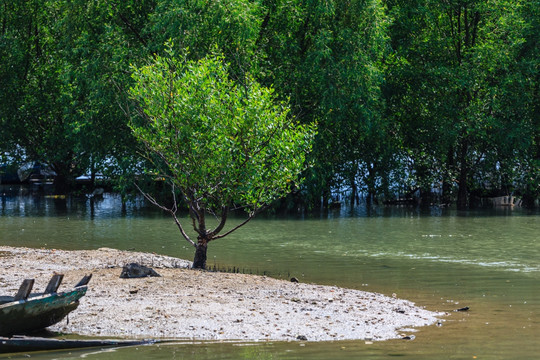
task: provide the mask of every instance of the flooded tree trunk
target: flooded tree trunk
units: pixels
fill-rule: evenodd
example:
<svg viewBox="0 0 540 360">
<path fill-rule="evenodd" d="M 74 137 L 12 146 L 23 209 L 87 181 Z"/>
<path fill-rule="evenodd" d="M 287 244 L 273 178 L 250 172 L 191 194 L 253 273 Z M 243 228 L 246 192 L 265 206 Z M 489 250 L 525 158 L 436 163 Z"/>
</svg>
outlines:
<svg viewBox="0 0 540 360">
<path fill-rule="evenodd" d="M 457 203 L 457 208 L 460 210 L 466 210 L 468 207 L 468 190 L 467 179 L 468 177 L 467 158 L 468 147 L 467 140 L 465 140 L 461 147 L 460 160 L 459 182 L 458 186 Z"/>
<path fill-rule="evenodd" d="M 375 163 L 372 163 L 368 165 L 368 176 L 366 180 L 367 190 L 367 194 L 366 203 L 368 207 L 372 205 L 375 202 L 376 198 L 376 193 L 375 186 L 376 178 L 375 180 L 376 174 Z"/>
<path fill-rule="evenodd" d="M 457 208 L 460 210 L 466 210 L 468 207 L 468 192 L 467 181 L 466 170 L 463 169 L 460 171 L 459 184 L 457 199 Z"/>
<path fill-rule="evenodd" d="M 441 200 L 440 200 L 443 205 L 449 205 L 452 201 L 452 178 L 447 172 L 443 177 L 442 189 Z M 448 151 L 447 160 L 447 165 L 446 163 L 447 170 L 453 169 L 455 165 L 454 160 L 454 149 L 452 148 Z"/>
<path fill-rule="evenodd" d="M 446 205 L 450 204 L 451 202 L 451 183 L 447 180 L 445 178 L 442 185 L 441 204 Z"/>
<path fill-rule="evenodd" d="M 351 181 L 351 198 L 350 203 L 351 201 L 351 207 L 358 203 L 358 195 L 357 186 L 355 181 L 354 178 Z"/>
<path fill-rule="evenodd" d="M 59 173 L 55 178 L 53 183 L 54 187 L 55 194 L 59 195 L 63 195 L 68 193 L 70 189 L 70 184 L 67 177 L 63 174 Z"/>
<path fill-rule="evenodd" d="M 329 205 L 331 197 L 331 193 L 330 186 L 329 187 L 326 183 L 322 194 L 322 207 L 323 209 L 327 209 Z"/>
<path fill-rule="evenodd" d="M 91 163 L 90 172 L 91 170 L 90 177 L 90 188 L 93 189 L 95 188 L 95 184 L 96 172 L 95 164 L 92 160 Z"/>
<path fill-rule="evenodd" d="M 52 164 L 52 168 L 56 173 L 56 175 L 53 182 L 55 194 L 59 195 L 63 195 L 68 194 L 72 190 L 74 182 L 74 178 L 71 172 L 72 164 L 64 162 L 56 162 Z"/>
</svg>

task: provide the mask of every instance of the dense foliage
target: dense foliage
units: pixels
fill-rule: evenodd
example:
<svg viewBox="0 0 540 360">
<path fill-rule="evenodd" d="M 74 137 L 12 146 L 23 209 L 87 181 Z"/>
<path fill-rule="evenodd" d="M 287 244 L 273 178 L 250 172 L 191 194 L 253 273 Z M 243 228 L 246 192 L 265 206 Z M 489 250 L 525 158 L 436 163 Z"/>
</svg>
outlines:
<svg viewBox="0 0 540 360">
<path fill-rule="evenodd" d="M 258 84 L 273 88 L 278 99 L 289 102 L 292 114 L 302 123 L 319 125 L 310 161 L 314 165 L 304 173 L 305 181 L 289 200 L 314 209 L 338 199 L 357 199 L 361 194 L 369 200 L 390 200 L 412 194 L 428 202 L 454 203 L 465 209 L 480 197 L 516 194 L 531 205 L 540 195 L 539 34 L 540 2 L 536 0 L 287 0 L 176 0 L 128 1 L 2 0 L 0 4 L 0 153 L 4 162 L 40 161 L 56 171 L 57 192 L 66 192 L 78 175 L 101 173 L 123 181 L 140 163 L 128 120 L 135 107 L 127 92 L 134 84 L 132 64 L 139 68 L 152 56 L 166 56 L 165 44 L 170 38 L 177 53 L 186 55 L 186 61 L 205 59 L 215 53 L 223 54 L 228 80 L 238 84 Z M 193 142 L 214 141 L 211 134 L 194 134 Z M 229 152 L 223 152 L 223 161 L 231 161 Z M 208 166 L 206 175 L 217 176 Z"/>
</svg>

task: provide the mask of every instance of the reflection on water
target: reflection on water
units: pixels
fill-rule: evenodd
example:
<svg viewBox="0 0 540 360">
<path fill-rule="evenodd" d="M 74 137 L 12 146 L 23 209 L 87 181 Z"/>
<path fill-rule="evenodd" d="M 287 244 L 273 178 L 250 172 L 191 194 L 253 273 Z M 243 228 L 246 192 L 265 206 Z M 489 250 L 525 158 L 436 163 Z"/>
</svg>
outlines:
<svg viewBox="0 0 540 360">
<path fill-rule="evenodd" d="M 146 205 L 141 196 L 130 200 L 128 206 L 122 207 L 120 196 L 112 194 L 106 194 L 102 197 L 98 197 L 94 198 L 87 195 L 82 195 L 79 197 L 67 197 L 60 195 L 41 195 L 32 191 L 25 187 L 21 186 L 16 186 L 0 185 L 0 216 L 33 217 L 40 217 L 44 216 L 55 217 L 67 216 L 87 220 L 146 215 L 153 213 L 158 214 L 152 207 Z"/>
<path fill-rule="evenodd" d="M 375 359 L 397 356 L 413 359 L 449 358 L 480 359 L 534 358 L 540 349 L 538 340 L 540 305 L 540 226 L 538 214 L 532 214 L 520 209 L 499 209 L 461 213 L 452 210 L 436 208 L 421 210 L 410 208 L 384 207 L 368 209 L 360 207 L 351 211 L 345 210 L 310 216 L 286 216 L 268 215 L 260 217 L 228 238 L 211 243 L 209 247 L 209 265 L 236 266 L 255 272 L 267 272 L 280 277 L 296 276 L 303 281 L 344 286 L 390 294 L 395 293 L 434 310 L 450 311 L 468 305 L 472 311 L 465 313 L 451 312 L 443 326 L 421 329 L 414 342 L 397 341 L 369 344 L 361 341 L 313 344 L 281 343 L 233 344 L 225 343 L 183 344 L 145 347 L 95 354 L 84 353 L 85 357 L 97 359 L 121 359 L 136 356 L 153 359 L 169 358 L 236 358 L 322 359 L 331 358 L 359 358 Z M 122 209 L 119 198 L 107 194 L 102 200 L 45 198 L 16 192 L 0 196 L 0 245 L 74 249 L 108 247 L 154 252 L 191 259 L 194 250 L 183 240 L 171 219 L 139 200 Z M 64 354 L 45 354 L 43 358 L 79 358 L 81 354 Z"/>
</svg>

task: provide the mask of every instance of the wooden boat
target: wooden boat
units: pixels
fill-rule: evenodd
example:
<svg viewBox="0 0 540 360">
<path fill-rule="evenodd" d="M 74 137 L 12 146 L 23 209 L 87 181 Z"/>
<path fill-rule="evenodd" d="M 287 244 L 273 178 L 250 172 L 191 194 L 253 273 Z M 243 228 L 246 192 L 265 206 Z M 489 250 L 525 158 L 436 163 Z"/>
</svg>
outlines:
<svg viewBox="0 0 540 360">
<path fill-rule="evenodd" d="M 63 279 L 63 274 L 55 274 L 50 281 L 44 293 L 30 294 L 34 283 L 34 279 L 28 279 L 24 280 L 15 297 L 6 296 L 0 297 L 0 336 L 11 336 L 17 334 L 24 334 L 43 329 L 60 321 L 78 307 L 80 298 L 86 294 L 87 289 L 87 285 L 91 278 L 91 275 L 85 276 L 72 290 L 58 293 L 57 290 Z"/>
<path fill-rule="evenodd" d="M 61 339 L 37 337 L 18 336 L 14 336 L 9 338 L 0 337 L 0 354 L 22 352 L 37 351 L 58 350 L 75 349 L 79 349 L 97 347 L 117 347 L 141 345 L 149 345 L 164 341 L 146 340 L 113 340 L 91 339 Z"/>
</svg>

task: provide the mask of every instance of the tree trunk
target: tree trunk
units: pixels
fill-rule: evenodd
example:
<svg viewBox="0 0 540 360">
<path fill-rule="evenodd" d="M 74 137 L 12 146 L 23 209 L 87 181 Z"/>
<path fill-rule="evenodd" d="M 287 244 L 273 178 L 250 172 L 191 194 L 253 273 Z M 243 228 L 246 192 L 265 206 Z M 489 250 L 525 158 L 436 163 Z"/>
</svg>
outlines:
<svg viewBox="0 0 540 360">
<path fill-rule="evenodd" d="M 357 202 L 358 202 L 357 199 L 358 196 L 357 187 L 354 177 L 351 180 L 351 198 L 350 203 L 351 201 L 351 207 L 354 207 Z"/>
<path fill-rule="evenodd" d="M 450 148 L 448 152 L 446 164 L 446 168 L 447 172 L 443 175 L 443 178 L 441 200 L 440 200 L 443 205 L 449 205 L 452 201 L 451 190 L 452 192 L 452 181 L 453 183 L 452 177 L 447 174 L 455 168 L 454 157 L 454 149 Z"/>
<path fill-rule="evenodd" d="M 467 162 L 468 144 L 466 139 L 462 145 L 460 155 L 460 166 L 458 190 L 457 201 L 457 208 L 460 210 L 466 210 L 468 207 L 468 188 L 467 184 L 468 172 Z"/>
<path fill-rule="evenodd" d="M 91 161 L 91 166 L 90 171 L 91 169 L 90 185 L 90 189 L 95 189 L 95 184 L 96 172 L 95 165 L 93 161 Z"/>
<path fill-rule="evenodd" d="M 322 208 L 324 209 L 328 209 L 329 203 L 330 205 L 331 195 L 331 190 L 329 185 L 329 181 L 326 181 L 324 185 L 323 191 L 322 194 Z"/>
<path fill-rule="evenodd" d="M 366 202 L 368 207 L 370 206 L 374 203 L 376 195 L 375 188 L 375 175 L 376 177 L 375 165 L 376 164 L 372 163 L 368 165 L 368 176 L 366 180 L 367 190 L 367 195 Z"/>
<path fill-rule="evenodd" d="M 531 194 L 533 193 L 528 191 L 530 187 L 530 186 L 527 187 L 527 191 L 522 197 L 522 205 L 524 208 L 533 209 L 535 206 L 535 197 Z"/>
<path fill-rule="evenodd" d="M 74 182 L 74 178 L 73 177 L 70 170 L 72 164 L 56 162 L 52 164 L 52 168 L 56 173 L 56 175 L 53 182 L 55 194 L 60 195 L 66 195 L 72 190 L 72 186 Z"/>
<path fill-rule="evenodd" d="M 199 240 L 198 245 L 197 243 L 194 259 L 192 268 L 195 269 L 205 269 L 206 267 L 207 253 L 207 242 L 203 240 Z"/>
<path fill-rule="evenodd" d="M 457 200 L 457 208 L 460 210 L 466 210 L 468 207 L 468 197 L 467 176 L 466 169 L 461 169 L 460 173 Z"/>
<path fill-rule="evenodd" d="M 55 194 L 60 195 L 64 195 L 68 194 L 70 189 L 70 185 L 68 180 L 66 176 L 64 174 L 58 173 L 53 182 Z"/>
</svg>

